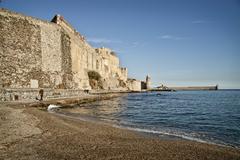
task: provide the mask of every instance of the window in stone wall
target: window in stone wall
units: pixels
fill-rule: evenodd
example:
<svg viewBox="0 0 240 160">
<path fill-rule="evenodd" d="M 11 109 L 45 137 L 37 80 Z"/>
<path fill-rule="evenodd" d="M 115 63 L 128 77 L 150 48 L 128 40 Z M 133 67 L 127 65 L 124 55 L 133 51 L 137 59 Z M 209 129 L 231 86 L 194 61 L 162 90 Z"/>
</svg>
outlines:
<svg viewBox="0 0 240 160">
<path fill-rule="evenodd" d="M 98 71 L 99 67 L 99 61 L 97 59 L 96 64 L 96 68 Z"/>
</svg>

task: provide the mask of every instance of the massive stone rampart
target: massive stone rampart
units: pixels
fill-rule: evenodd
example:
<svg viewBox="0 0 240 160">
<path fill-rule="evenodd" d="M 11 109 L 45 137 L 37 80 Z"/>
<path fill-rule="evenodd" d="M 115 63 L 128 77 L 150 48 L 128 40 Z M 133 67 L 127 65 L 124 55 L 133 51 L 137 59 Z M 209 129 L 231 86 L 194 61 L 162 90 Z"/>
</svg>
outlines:
<svg viewBox="0 0 240 160">
<path fill-rule="evenodd" d="M 69 54 L 66 49 L 68 44 L 62 41 L 66 39 L 63 35 L 64 31 L 58 25 L 44 21 L 39 20 L 31 17 L 24 16 L 20 14 L 14 13 L 7 10 L 1 9 L 0 12 L 0 33 L 1 37 L 0 42 L 0 54 L 1 58 L 0 69 L 0 82 L 2 87 L 7 88 L 32 88 L 32 86 L 36 86 L 40 88 L 52 88 L 56 87 L 60 84 L 64 84 L 63 78 L 66 73 L 67 75 L 66 69 L 71 63 L 66 61 L 65 57 Z M 37 83 L 37 85 L 31 84 L 31 82 Z M 70 89 L 70 85 L 65 87 Z M 61 45 L 65 43 L 65 46 Z"/>
<path fill-rule="evenodd" d="M 56 15 L 51 22 L 50 22 L 27 16 L 4 9 L 0 9 L 0 63 L 0 88 L 36 88 L 69 89 L 90 89 L 88 73 L 90 71 L 97 71 L 102 77 L 104 89 L 121 90 L 126 90 L 127 73 L 127 69 L 119 67 L 119 58 L 110 49 L 102 48 L 96 49 L 89 45 L 83 36 L 76 31 L 62 16 Z"/>
</svg>

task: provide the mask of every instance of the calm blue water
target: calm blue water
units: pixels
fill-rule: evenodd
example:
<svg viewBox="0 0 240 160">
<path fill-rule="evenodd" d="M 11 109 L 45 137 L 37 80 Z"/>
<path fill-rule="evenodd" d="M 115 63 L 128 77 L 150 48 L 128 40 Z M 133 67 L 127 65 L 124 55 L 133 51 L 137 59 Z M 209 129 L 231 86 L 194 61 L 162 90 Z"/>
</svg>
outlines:
<svg viewBox="0 0 240 160">
<path fill-rule="evenodd" d="M 203 142 L 213 143 L 237 147 L 240 147 L 240 91 L 221 90 L 217 91 L 180 91 L 176 92 L 144 93 L 129 94 L 121 97 L 94 103 L 78 106 L 71 109 L 64 109 L 63 111 L 71 114 L 75 116 L 80 116 L 85 115 L 97 118 L 95 119 L 111 122 L 120 127 L 124 127 L 130 129 L 143 132 L 152 133 L 158 135 L 168 135 Z"/>
</svg>

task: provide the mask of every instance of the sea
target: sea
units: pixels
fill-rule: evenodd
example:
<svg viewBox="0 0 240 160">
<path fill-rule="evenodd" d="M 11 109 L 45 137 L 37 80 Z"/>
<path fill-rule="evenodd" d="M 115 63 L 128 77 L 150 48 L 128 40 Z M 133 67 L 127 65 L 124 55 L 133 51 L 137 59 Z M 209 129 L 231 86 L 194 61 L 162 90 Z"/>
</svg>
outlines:
<svg viewBox="0 0 240 160">
<path fill-rule="evenodd" d="M 237 148 L 240 148 L 240 90 L 219 90 L 215 91 L 187 91 L 165 92 L 157 92 L 137 93 L 123 94 L 122 96 L 108 100 L 99 101 L 86 104 L 76 105 L 72 108 L 56 109 L 54 112 L 58 114 L 78 119 L 94 121 L 109 124 L 115 127 L 127 129 L 161 138 L 176 138 L 226 146 Z"/>
</svg>

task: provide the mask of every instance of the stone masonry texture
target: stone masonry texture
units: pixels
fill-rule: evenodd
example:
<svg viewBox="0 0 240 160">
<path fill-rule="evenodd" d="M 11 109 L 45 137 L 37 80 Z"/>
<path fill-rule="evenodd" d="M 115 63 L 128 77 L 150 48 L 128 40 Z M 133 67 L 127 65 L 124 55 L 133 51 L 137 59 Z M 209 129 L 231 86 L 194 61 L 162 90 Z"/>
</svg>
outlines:
<svg viewBox="0 0 240 160">
<path fill-rule="evenodd" d="M 51 22 L 42 20 L 17 13 L 4 9 L 0 9 L 0 89 L 9 89 L 13 88 L 18 89 L 30 88 L 38 86 L 38 88 L 59 89 L 77 89 L 81 90 L 90 89 L 88 73 L 90 71 L 96 71 L 101 75 L 104 89 L 117 90 L 125 90 L 129 89 L 134 90 L 134 86 L 132 81 L 128 81 L 127 73 L 127 69 L 120 67 L 119 59 L 111 49 L 105 48 L 94 48 L 88 44 L 84 37 L 79 33 L 60 15 L 56 15 Z M 135 87 L 139 90 L 139 86 Z"/>
</svg>

